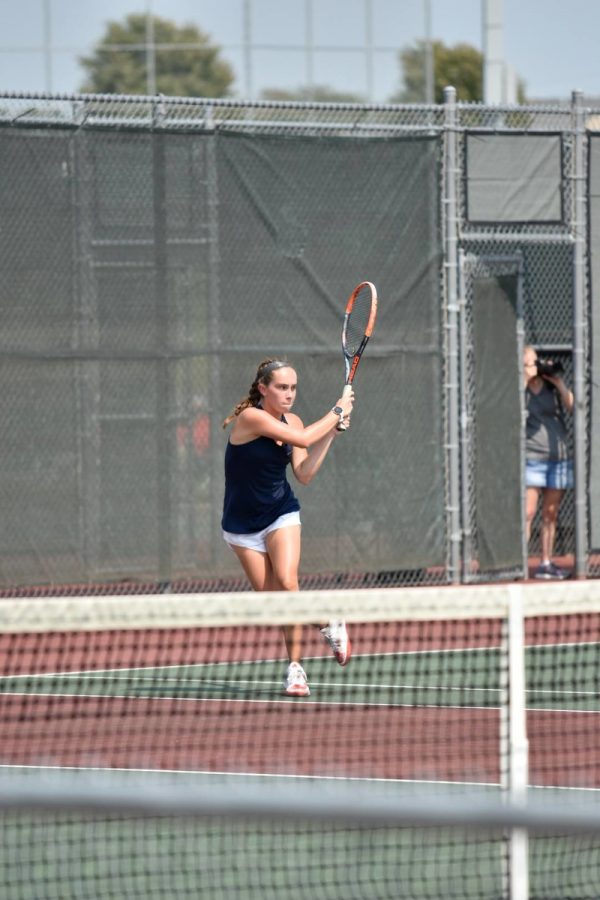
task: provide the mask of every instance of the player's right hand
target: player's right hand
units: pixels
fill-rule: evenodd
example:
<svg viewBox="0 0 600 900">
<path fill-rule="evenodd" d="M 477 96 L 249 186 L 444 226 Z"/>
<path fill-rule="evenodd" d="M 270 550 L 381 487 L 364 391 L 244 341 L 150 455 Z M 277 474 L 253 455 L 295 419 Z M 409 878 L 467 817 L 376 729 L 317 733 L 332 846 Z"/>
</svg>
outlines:
<svg viewBox="0 0 600 900">
<path fill-rule="evenodd" d="M 335 405 L 341 407 L 343 410 L 345 418 L 349 416 L 353 408 L 354 397 L 354 393 L 353 389 L 349 389 L 345 394 L 340 397 Z"/>
</svg>

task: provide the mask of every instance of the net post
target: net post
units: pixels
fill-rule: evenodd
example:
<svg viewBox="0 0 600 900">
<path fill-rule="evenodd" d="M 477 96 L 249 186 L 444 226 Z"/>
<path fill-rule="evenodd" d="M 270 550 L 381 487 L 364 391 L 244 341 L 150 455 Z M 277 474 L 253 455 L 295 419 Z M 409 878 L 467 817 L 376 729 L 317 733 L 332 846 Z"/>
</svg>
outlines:
<svg viewBox="0 0 600 900">
<path fill-rule="evenodd" d="M 526 718 L 525 643 L 523 600 L 521 584 L 507 585 L 507 609 L 503 627 L 502 650 L 501 658 L 507 662 L 503 674 L 503 687 L 501 709 L 500 745 L 502 771 L 502 787 L 505 800 L 515 807 L 524 807 L 527 802 L 529 748 L 528 744 Z M 506 893 L 510 900 L 527 900 L 529 893 L 528 831 L 524 828 L 512 828 L 507 835 L 508 850 L 507 869 L 505 876 Z"/>
</svg>

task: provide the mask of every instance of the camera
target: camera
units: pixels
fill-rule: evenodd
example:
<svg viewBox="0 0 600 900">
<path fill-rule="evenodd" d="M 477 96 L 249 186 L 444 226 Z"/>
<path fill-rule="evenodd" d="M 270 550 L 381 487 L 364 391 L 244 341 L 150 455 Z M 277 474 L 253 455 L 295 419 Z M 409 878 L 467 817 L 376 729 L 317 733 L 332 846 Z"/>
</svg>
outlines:
<svg viewBox="0 0 600 900">
<path fill-rule="evenodd" d="M 536 360 L 536 366 L 538 375 L 543 376 L 556 376 L 561 375 L 564 371 L 563 365 L 559 362 L 545 361 Z"/>
</svg>

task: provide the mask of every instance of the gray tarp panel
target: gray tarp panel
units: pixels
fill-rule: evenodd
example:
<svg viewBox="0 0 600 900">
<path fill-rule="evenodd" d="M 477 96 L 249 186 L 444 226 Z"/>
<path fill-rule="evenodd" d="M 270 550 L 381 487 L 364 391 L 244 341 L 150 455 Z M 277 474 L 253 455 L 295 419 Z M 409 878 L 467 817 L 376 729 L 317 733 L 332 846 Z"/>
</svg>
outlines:
<svg viewBox="0 0 600 900">
<path fill-rule="evenodd" d="M 287 355 L 297 368 L 299 379 L 298 412 L 306 423 L 319 417 L 336 401 L 342 387 L 341 318 L 347 297 L 358 280 L 374 280 L 380 294 L 380 310 L 374 336 L 367 349 L 356 379 L 356 411 L 350 432 L 338 441 L 314 483 L 299 492 L 303 510 L 303 570 L 308 571 L 337 568 L 359 570 L 414 568 L 445 563 L 443 416 L 439 271 L 441 249 L 437 199 L 439 143 L 432 139 L 355 140 L 328 138 L 217 136 L 219 216 L 219 314 L 222 361 L 222 402 L 233 406 L 252 379 L 257 364 L 265 355 Z"/>
<path fill-rule="evenodd" d="M 219 537 L 224 434 L 217 424 L 249 386 L 258 361 L 268 353 L 287 354 L 296 363 L 300 380 L 298 411 L 308 423 L 334 404 L 342 388 L 341 319 L 346 297 L 359 279 L 375 280 L 382 303 L 376 332 L 358 374 L 356 413 L 350 433 L 341 437 L 312 486 L 302 490 L 305 571 L 369 571 L 445 564 L 445 472 L 440 281 L 439 138 L 390 139 L 270 137 L 203 134 L 10 128 L 0 132 L 0 255 L 3 329 L 1 335 L 3 462 L 0 478 L 3 507 L 0 546 L 2 584 L 238 574 L 238 565 Z"/>
<path fill-rule="evenodd" d="M 473 223 L 560 222 L 563 218 L 561 184 L 561 135 L 506 135 L 471 133 L 466 136 L 466 185 L 467 219 Z"/>
<path fill-rule="evenodd" d="M 480 570 L 489 571 L 520 566 L 523 560 L 521 474 L 521 407 L 517 339 L 517 305 L 518 275 L 475 279 L 473 287 L 473 330 L 476 396 L 474 426 L 476 430 L 476 528 Z"/>
</svg>

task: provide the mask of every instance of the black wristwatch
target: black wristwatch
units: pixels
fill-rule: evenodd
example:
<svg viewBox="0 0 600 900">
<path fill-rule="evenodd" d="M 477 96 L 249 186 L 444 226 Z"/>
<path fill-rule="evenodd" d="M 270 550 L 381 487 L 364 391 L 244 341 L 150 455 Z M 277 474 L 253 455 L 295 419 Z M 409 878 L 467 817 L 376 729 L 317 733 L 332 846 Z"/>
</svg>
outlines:
<svg viewBox="0 0 600 900">
<path fill-rule="evenodd" d="M 331 411 L 339 417 L 339 425 L 343 424 L 344 414 L 342 407 L 336 405 L 336 406 L 333 407 Z"/>
</svg>

